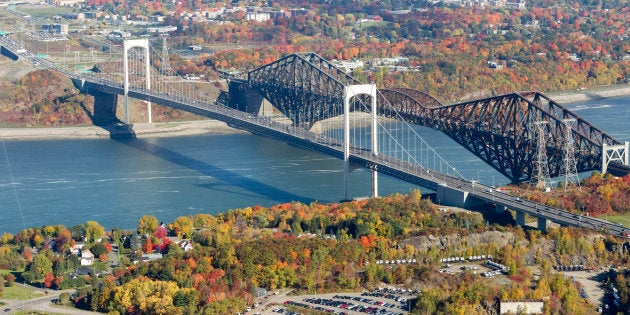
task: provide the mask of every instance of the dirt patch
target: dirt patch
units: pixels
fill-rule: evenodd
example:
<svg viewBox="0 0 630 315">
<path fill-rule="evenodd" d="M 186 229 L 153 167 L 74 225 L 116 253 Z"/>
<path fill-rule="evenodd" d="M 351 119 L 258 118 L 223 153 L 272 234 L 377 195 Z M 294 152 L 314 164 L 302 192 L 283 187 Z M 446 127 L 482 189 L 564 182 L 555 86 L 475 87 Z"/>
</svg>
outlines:
<svg viewBox="0 0 630 315">
<path fill-rule="evenodd" d="M 17 82 L 28 73 L 36 69 L 36 68 L 29 64 L 21 61 L 13 61 L 7 58 L 2 56 L 0 59 L 0 83 L 1 81 L 14 83 Z"/>
<path fill-rule="evenodd" d="M 573 281 L 578 282 L 584 289 L 588 297 L 589 302 L 596 306 L 602 304 L 605 292 L 602 286 L 603 281 L 607 278 L 607 271 L 594 271 L 590 272 L 584 271 L 576 271 L 574 272 L 562 272 L 560 273 L 568 277 L 571 277 Z"/>
</svg>

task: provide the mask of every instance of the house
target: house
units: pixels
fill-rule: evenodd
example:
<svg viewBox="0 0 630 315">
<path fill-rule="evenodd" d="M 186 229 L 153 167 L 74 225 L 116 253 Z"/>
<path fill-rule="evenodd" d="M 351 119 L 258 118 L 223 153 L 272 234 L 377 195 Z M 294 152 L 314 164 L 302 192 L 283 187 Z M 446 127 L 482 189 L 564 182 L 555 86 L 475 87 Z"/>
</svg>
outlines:
<svg viewBox="0 0 630 315">
<path fill-rule="evenodd" d="M 346 61 L 340 61 L 334 60 L 333 59 L 332 64 L 339 68 L 343 68 L 346 72 L 351 72 L 355 69 L 364 67 L 364 63 L 363 62 L 358 60 Z"/>
<path fill-rule="evenodd" d="M 81 250 L 81 254 L 80 261 L 81 266 L 87 266 L 92 265 L 94 261 L 94 256 L 92 252 L 88 250 Z"/>
<path fill-rule="evenodd" d="M 269 13 L 265 12 L 250 12 L 246 13 L 246 19 L 247 21 L 251 21 L 264 22 L 270 20 L 271 16 Z"/>
<path fill-rule="evenodd" d="M 194 248 L 191 242 L 186 240 L 185 240 L 178 243 L 179 247 L 183 250 L 186 251 L 192 250 Z"/>
<path fill-rule="evenodd" d="M 260 287 L 256 287 L 255 289 L 256 293 L 256 297 L 261 298 L 259 297 L 263 297 L 267 294 L 267 290 L 264 288 Z"/>
<path fill-rule="evenodd" d="M 144 254 L 140 257 L 136 259 L 133 260 L 134 264 L 136 264 L 139 262 L 145 262 L 157 260 L 162 258 L 162 254 L 160 253 L 151 253 L 149 254 Z"/>
<path fill-rule="evenodd" d="M 78 276 L 88 276 L 90 275 L 94 272 L 93 268 L 82 266 L 84 267 L 80 267 L 75 270 L 75 275 Z"/>
<path fill-rule="evenodd" d="M 503 65 L 499 63 L 493 61 L 489 61 L 488 64 L 489 68 L 499 70 L 503 69 Z"/>
<path fill-rule="evenodd" d="M 72 255 L 73 254 L 78 256 L 81 254 L 81 250 L 84 246 L 85 244 L 82 242 L 76 242 L 74 246 L 70 249 Z"/>
</svg>

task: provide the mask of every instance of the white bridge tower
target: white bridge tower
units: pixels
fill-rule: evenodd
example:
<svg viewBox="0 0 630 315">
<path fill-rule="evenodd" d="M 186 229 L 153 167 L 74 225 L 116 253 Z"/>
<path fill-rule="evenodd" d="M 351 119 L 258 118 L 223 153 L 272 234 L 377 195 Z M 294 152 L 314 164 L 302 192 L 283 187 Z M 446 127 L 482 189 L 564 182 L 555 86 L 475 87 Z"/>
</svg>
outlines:
<svg viewBox="0 0 630 315">
<path fill-rule="evenodd" d="M 144 49 L 145 55 L 144 54 L 145 64 L 146 89 L 150 90 L 151 83 L 150 70 L 150 55 L 149 44 L 148 39 L 141 39 L 125 40 L 123 43 L 124 76 L 124 92 L 125 114 L 124 120 L 125 124 L 129 124 L 130 122 L 129 106 L 128 101 L 129 77 L 128 51 L 136 47 Z M 151 102 L 147 102 L 147 107 L 148 123 L 152 123 L 151 112 Z"/>
<path fill-rule="evenodd" d="M 378 155 L 378 139 L 377 110 L 377 90 L 375 85 L 371 84 L 364 84 L 362 85 L 353 85 L 345 86 L 344 91 L 344 193 L 346 201 L 350 199 L 349 184 L 350 164 L 349 160 L 350 152 L 350 102 L 351 98 L 357 95 L 365 94 L 371 96 L 371 126 L 371 151 L 374 156 Z M 372 197 L 378 197 L 378 174 L 375 167 L 372 171 Z"/>
</svg>

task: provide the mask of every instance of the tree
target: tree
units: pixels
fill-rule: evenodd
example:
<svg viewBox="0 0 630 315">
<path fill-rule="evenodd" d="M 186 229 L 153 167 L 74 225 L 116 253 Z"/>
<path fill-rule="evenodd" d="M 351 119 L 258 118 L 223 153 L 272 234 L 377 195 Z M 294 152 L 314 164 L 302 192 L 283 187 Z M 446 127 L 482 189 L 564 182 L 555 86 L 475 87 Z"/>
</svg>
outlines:
<svg viewBox="0 0 630 315">
<path fill-rule="evenodd" d="M 60 294 L 59 299 L 59 304 L 64 305 L 65 305 L 70 302 L 70 293 L 66 292 L 64 292 Z"/>
<path fill-rule="evenodd" d="M 173 314 L 177 313 L 177 307 L 173 305 L 173 298 L 179 290 L 178 285 L 174 282 L 158 280 L 154 281 L 145 277 L 139 277 L 133 279 L 121 286 L 115 288 L 111 305 L 115 305 L 125 310 L 132 308 L 136 309 L 138 314 Z"/>
<path fill-rule="evenodd" d="M 153 233 L 158 226 L 158 220 L 154 216 L 148 215 L 144 215 L 139 219 L 138 224 L 138 233 L 145 235 L 150 235 L 148 234 Z"/>
<path fill-rule="evenodd" d="M 50 288 L 52 285 L 55 279 L 54 275 L 51 273 L 46 273 L 44 279 L 44 285 L 45 287 Z"/>
<path fill-rule="evenodd" d="M 82 241 L 85 239 L 86 233 L 86 226 L 82 224 L 78 224 L 80 225 L 76 225 L 69 228 L 68 229 L 71 233 L 72 234 L 72 238 L 78 241 Z"/>
<path fill-rule="evenodd" d="M 169 225 L 169 228 L 174 232 L 177 237 L 187 237 L 187 238 L 192 236 L 192 232 L 194 225 L 193 226 L 193 221 L 190 217 L 186 216 L 179 216 L 173 223 Z"/>
<path fill-rule="evenodd" d="M 93 242 L 101 238 L 104 234 L 104 228 L 95 221 L 88 221 L 85 225 L 85 237 L 87 242 Z"/>
<path fill-rule="evenodd" d="M 52 261 L 48 256 L 46 251 L 45 251 L 38 254 L 33 257 L 33 261 L 30 266 L 29 270 L 33 275 L 34 279 L 41 279 L 44 275 L 48 273 L 52 273 L 53 269 L 52 270 L 53 265 Z"/>
<path fill-rule="evenodd" d="M 99 257 L 104 254 L 108 254 L 109 252 L 108 248 L 102 243 L 96 243 L 89 249 L 95 257 Z"/>
<path fill-rule="evenodd" d="M 153 244 L 151 240 L 151 238 L 147 238 L 142 248 L 144 253 L 152 253 L 154 248 Z"/>
</svg>

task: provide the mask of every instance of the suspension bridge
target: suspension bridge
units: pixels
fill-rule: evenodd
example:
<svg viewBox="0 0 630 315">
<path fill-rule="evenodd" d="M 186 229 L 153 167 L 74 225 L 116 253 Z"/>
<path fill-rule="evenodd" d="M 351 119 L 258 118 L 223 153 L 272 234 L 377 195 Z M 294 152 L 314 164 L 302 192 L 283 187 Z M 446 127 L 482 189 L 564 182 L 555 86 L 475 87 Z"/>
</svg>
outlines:
<svg viewBox="0 0 630 315">
<path fill-rule="evenodd" d="M 378 196 L 378 174 L 384 174 L 435 191 L 438 202 L 463 207 L 486 203 L 494 204 L 498 210 L 514 209 L 518 224 L 525 225 L 525 214 L 537 217 L 539 228 L 545 229 L 548 220 L 565 225 L 586 227 L 603 230 L 619 236 L 629 232 L 622 226 L 587 216 L 583 216 L 513 197 L 490 186 L 466 178 L 423 139 L 413 127 L 417 124 L 439 129 L 515 183 L 530 180 L 535 172 L 534 159 L 541 129 L 547 134 L 544 141 L 550 176 L 560 176 L 567 159 L 563 155 L 563 143 L 569 137 L 574 139 L 575 152 L 574 167 L 578 172 L 601 169 L 628 173 L 628 143 L 622 143 L 539 92 L 514 93 L 452 105 L 445 105 L 425 93 L 408 89 L 378 89 L 373 84 L 362 84 L 315 53 L 293 54 L 250 71 L 247 78 L 230 80 L 229 94 L 218 97 L 207 94 L 199 85 L 185 79 L 171 69 L 165 42 L 157 49 L 146 39 L 124 40 L 121 54 L 113 54 L 110 48 L 108 56 L 96 56 L 93 49 L 86 58 L 93 68 L 76 66 L 80 53 L 55 60 L 32 51 L 5 36 L 0 38 L 3 55 L 15 60 L 23 59 L 37 66 L 51 69 L 69 76 L 79 91 L 95 96 L 94 121 L 96 125 L 109 125 L 120 122 L 116 116 L 119 95 L 123 96 L 125 111 L 123 125 L 130 129 L 129 98 L 145 101 L 147 105 L 147 119 L 150 123 L 152 103 L 186 111 L 225 122 L 232 127 L 330 155 L 344 160 L 344 193 L 347 200 L 351 198 L 349 175 L 352 167 L 364 167 L 372 172 L 372 196 Z M 540 121 L 546 122 L 541 128 Z"/>
</svg>

